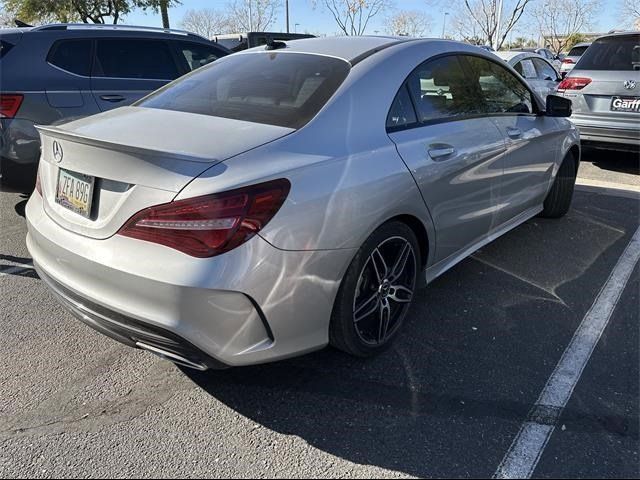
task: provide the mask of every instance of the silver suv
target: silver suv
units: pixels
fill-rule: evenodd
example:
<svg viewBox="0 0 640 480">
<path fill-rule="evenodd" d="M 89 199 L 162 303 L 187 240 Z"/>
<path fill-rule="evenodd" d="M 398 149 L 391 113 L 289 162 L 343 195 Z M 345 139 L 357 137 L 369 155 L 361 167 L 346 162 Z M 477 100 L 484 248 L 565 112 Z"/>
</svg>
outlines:
<svg viewBox="0 0 640 480">
<path fill-rule="evenodd" d="M 48 125 L 94 114 L 129 104 L 192 70 L 230 53 L 227 49 L 204 38 L 187 32 L 141 27 L 102 25 L 77 25 L 58 24 L 36 27 L 0 29 L 0 184 L 27 190 L 34 186 L 40 153 L 40 137 L 34 125 Z"/>
<path fill-rule="evenodd" d="M 622 32 L 604 36 L 594 41 L 582 56 L 574 68 L 558 86 L 558 93 L 572 100 L 573 104 L 573 112 L 571 119 L 580 131 L 582 143 L 619 150 L 638 150 L 640 146 L 640 32 Z"/>
</svg>

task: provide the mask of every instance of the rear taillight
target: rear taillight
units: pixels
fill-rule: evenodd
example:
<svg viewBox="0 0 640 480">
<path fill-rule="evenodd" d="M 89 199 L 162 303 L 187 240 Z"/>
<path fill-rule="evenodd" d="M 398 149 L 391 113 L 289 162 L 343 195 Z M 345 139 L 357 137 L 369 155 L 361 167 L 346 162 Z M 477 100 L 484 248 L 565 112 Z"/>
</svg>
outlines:
<svg viewBox="0 0 640 480">
<path fill-rule="evenodd" d="M 23 95 L 19 94 L 0 94 L 0 118 L 14 118 L 18 111 L 20 107 L 23 100 Z"/>
<path fill-rule="evenodd" d="M 564 64 L 575 64 L 575 62 L 574 60 L 569 58 L 564 58 L 561 63 Z"/>
<path fill-rule="evenodd" d="M 279 179 L 222 193 L 182 200 L 145 209 L 132 217 L 118 233 L 125 236 L 160 244 L 173 248 L 195 257 L 211 257 L 229 251 L 250 239 L 268 223 L 281 207 L 289 192 L 290 184 L 287 179 Z"/>
<path fill-rule="evenodd" d="M 557 87 L 558 91 L 571 90 L 580 90 L 588 85 L 593 81 L 589 78 L 581 77 L 567 77 Z"/>
</svg>

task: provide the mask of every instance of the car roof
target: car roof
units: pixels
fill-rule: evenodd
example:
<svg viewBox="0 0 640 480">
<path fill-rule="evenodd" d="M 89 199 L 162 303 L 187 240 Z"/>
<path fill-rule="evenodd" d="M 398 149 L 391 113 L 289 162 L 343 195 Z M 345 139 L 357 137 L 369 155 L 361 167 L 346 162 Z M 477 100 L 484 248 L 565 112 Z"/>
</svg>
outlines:
<svg viewBox="0 0 640 480">
<path fill-rule="evenodd" d="M 496 55 L 506 61 L 509 62 L 519 57 L 526 58 L 539 58 L 546 61 L 546 59 L 542 56 L 533 51 L 501 51 L 497 52 L 492 52 Z"/>
<path fill-rule="evenodd" d="M 370 55 L 387 47 L 401 43 L 413 41 L 418 41 L 439 40 L 437 39 L 424 39 L 409 37 L 375 36 L 339 36 L 337 37 L 322 37 L 285 41 L 286 51 L 290 52 L 316 54 L 330 56 L 340 58 L 354 64 Z M 265 46 L 260 46 L 237 53 L 244 54 L 260 52 L 265 50 Z"/>
<path fill-rule="evenodd" d="M 578 43 L 572 46 L 570 50 L 577 47 L 583 47 L 587 46 L 587 47 L 591 45 L 593 43 L 591 42 L 580 42 L 582 43 Z"/>
<path fill-rule="evenodd" d="M 24 32 L 39 33 L 50 32 L 48 33 L 63 32 L 80 36 L 84 33 L 90 32 L 92 35 L 98 32 L 101 34 L 111 35 L 115 34 L 124 35 L 130 35 L 133 33 L 140 36 L 151 35 L 168 35 L 200 40 L 211 42 L 209 39 L 194 33 L 183 30 L 131 25 L 125 25 L 119 24 L 115 25 L 109 24 L 86 24 L 50 24 L 34 27 L 27 27 L 16 29 Z"/>
</svg>

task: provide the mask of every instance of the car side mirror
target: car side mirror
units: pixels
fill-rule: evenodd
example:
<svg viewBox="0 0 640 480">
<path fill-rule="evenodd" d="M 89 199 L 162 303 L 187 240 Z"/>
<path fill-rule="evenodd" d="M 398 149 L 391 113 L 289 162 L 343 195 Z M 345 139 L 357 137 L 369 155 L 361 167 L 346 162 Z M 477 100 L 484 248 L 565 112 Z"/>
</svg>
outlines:
<svg viewBox="0 0 640 480">
<path fill-rule="evenodd" d="M 546 116 L 553 117 L 570 117 L 572 113 L 572 101 L 566 98 L 555 95 L 548 95 L 546 98 L 546 108 L 545 112 Z"/>
</svg>

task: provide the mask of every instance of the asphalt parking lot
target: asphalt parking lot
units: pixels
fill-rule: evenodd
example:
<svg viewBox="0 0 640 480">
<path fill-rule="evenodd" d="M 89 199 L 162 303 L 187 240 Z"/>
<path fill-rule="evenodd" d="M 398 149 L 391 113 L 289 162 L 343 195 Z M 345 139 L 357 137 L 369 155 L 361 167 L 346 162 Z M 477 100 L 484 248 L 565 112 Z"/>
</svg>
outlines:
<svg viewBox="0 0 640 480">
<path fill-rule="evenodd" d="M 149 354 L 121 346 L 76 321 L 58 305 L 32 269 L 25 243 L 24 207 L 27 194 L 0 192 L 0 371 L 0 477 L 188 477 L 490 477 L 495 474 L 572 339 L 622 257 L 640 225 L 640 174 L 637 156 L 592 150 L 586 153 L 571 213 L 561 220 L 534 219 L 479 251 L 422 291 L 402 334 L 390 352 L 371 360 L 356 360 L 331 349 L 280 363 L 225 371 L 197 373 L 180 369 Z M 554 420 L 555 428 L 540 457 L 532 477 L 639 477 L 639 436 L 640 361 L 639 344 L 640 268 L 634 263 L 627 283 L 613 284 L 620 298 L 567 404 Z"/>
</svg>

